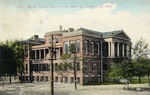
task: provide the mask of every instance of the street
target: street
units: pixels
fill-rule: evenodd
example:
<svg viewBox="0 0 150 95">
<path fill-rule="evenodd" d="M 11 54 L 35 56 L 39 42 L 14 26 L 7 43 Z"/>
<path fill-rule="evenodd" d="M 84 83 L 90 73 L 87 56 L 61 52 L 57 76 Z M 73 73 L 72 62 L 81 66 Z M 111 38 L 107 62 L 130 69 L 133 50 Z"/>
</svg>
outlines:
<svg viewBox="0 0 150 95">
<path fill-rule="evenodd" d="M 99 85 L 85 86 L 77 85 L 77 90 L 74 89 L 74 84 L 55 83 L 54 86 L 54 91 L 55 95 L 150 95 L 150 91 L 133 91 L 125 90 L 122 88 L 126 85 Z M 4 87 L 2 86 L 2 82 L 0 82 L 0 95 L 50 95 L 50 86 L 49 82 L 41 82 L 25 83 L 22 84 L 18 83 L 13 83 L 11 84 L 5 83 Z M 148 85 L 146 84 L 131 84 L 130 87 L 148 87 Z"/>
</svg>

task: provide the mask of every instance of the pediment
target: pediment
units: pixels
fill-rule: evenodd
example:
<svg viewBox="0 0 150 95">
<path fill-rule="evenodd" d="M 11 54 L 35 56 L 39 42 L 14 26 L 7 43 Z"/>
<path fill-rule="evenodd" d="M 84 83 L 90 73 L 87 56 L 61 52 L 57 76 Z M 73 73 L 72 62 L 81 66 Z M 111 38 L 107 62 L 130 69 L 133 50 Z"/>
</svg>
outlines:
<svg viewBox="0 0 150 95">
<path fill-rule="evenodd" d="M 130 40 L 130 38 L 123 32 L 120 33 L 115 35 L 115 37 L 123 39 L 127 39 Z"/>
</svg>

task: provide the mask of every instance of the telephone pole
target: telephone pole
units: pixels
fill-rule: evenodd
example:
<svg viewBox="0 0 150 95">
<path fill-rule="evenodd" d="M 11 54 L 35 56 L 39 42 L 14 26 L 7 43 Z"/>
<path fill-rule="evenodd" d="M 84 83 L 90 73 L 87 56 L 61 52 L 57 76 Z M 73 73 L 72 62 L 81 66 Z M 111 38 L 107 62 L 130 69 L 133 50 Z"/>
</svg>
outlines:
<svg viewBox="0 0 150 95">
<path fill-rule="evenodd" d="M 77 56 L 76 55 L 75 53 L 74 56 L 74 60 L 73 58 L 74 62 L 73 63 L 74 67 L 73 65 L 74 69 L 74 80 L 75 86 L 75 90 L 77 90 L 77 86 L 76 73 L 76 64 L 75 66 Z"/>
<path fill-rule="evenodd" d="M 103 41 L 102 37 L 102 33 L 101 35 L 101 40 L 100 38 L 101 48 L 101 53 L 100 56 L 101 56 L 100 60 L 101 58 L 100 63 L 101 63 L 100 66 L 100 71 L 101 75 L 100 73 L 101 81 L 102 84 L 103 80 L 103 48 L 102 50 L 103 46 L 103 42 L 102 39 Z"/>
<path fill-rule="evenodd" d="M 50 68 L 50 95 L 54 95 L 54 81 L 53 68 L 54 70 L 53 65 L 53 52 L 54 48 L 53 45 L 54 47 L 53 43 L 54 45 L 53 40 L 53 35 L 52 33 L 51 37 L 50 41 L 51 39 L 50 43 L 51 41 L 50 45 L 51 43 L 50 50 L 50 59 L 51 63 Z"/>
</svg>

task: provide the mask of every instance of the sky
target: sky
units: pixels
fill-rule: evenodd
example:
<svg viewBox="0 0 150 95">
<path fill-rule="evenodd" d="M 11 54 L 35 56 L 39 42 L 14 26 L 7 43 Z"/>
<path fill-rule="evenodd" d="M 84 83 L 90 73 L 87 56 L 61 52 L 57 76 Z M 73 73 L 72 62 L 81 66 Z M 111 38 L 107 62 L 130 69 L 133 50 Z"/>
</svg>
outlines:
<svg viewBox="0 0 150 95">
<path fill-rule="evenodd" d="M 77 29 L 81 27 L 85 28 L 102 32 L 107 32 L 117 30 L 121 30 L 123 29 L 126 34 L 130 37 L 133 44 L 142 37 L 143 38 L 150 44 L 150 1 L 148 0 L 1 0 L 0 3 L 0 41 L 19 39 L 25 39 L 29 38 L 34 35 L 38 35 L 42 38 L 44 38 L 45 33 L 48 32 L 52 31 L 59 30 L 59 26 L 62 25 L 63 29 L 67 29 L 70 27 Z"/>
</svg>

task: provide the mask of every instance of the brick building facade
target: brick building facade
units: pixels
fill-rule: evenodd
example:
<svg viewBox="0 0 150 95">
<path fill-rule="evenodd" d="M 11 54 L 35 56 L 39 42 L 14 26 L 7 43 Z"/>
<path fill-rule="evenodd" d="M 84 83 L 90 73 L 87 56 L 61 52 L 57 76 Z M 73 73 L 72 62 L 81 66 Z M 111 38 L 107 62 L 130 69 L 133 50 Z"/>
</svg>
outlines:
<svg viewBox="0 0 150 95">
<path fill-rule="evenodd" d="M 70 83 L 74 83 L 74 79 L 73 70 L 68 68 L 66 72 L 62 72 L 63 74 L 58 73 L 56 70 L 56 65 L 61 64 L 65 64 L 63 60 L 60 59 L 63 54 L 69 54 L 69 52 L 68 48 L 71 43 L 75 43 L 76 45 L 76 51 L 78 59 L 77 61 L 76 59 L 76 64 L 78 64 L 76 69 L 77 77 L 77 83 L 81 84 L 96 83 L 102 82 L 108 80 L 107 74 L 107 70 L 109 69 L 111 64 L 119 63 L 124 60 L 132 58 L 131 57 L 131 40 L 123 30 L 120 30 L 108 32 L 100 32 L 82 28 L 75 30 L 72 28 L 67 29 L 69 30 L 62 30 L 62 26 L 58 31 L 54 31 L 48 32 L 45 34 L 44 39 L 38 38 L 38 36 L 36 35 L 26 41 L 30 42 L 28 49 L 27 56 L 25 56 L 24 75 L 23 73 L 24 79 L 23 77 L 24 81 L 48 81 L 49 79 L 50 71 L 49 73 L 50 67 L 50 60 L 48 60 L 50 56 L 50 38 L 52 33 L 56 43 L 55 45 L 57 48 L 56 60 L 54 60 L 54 81 L 57 82 Z M 72 60 L 69 60 L 70 64 L 72 64 Z"/>
</svg>

